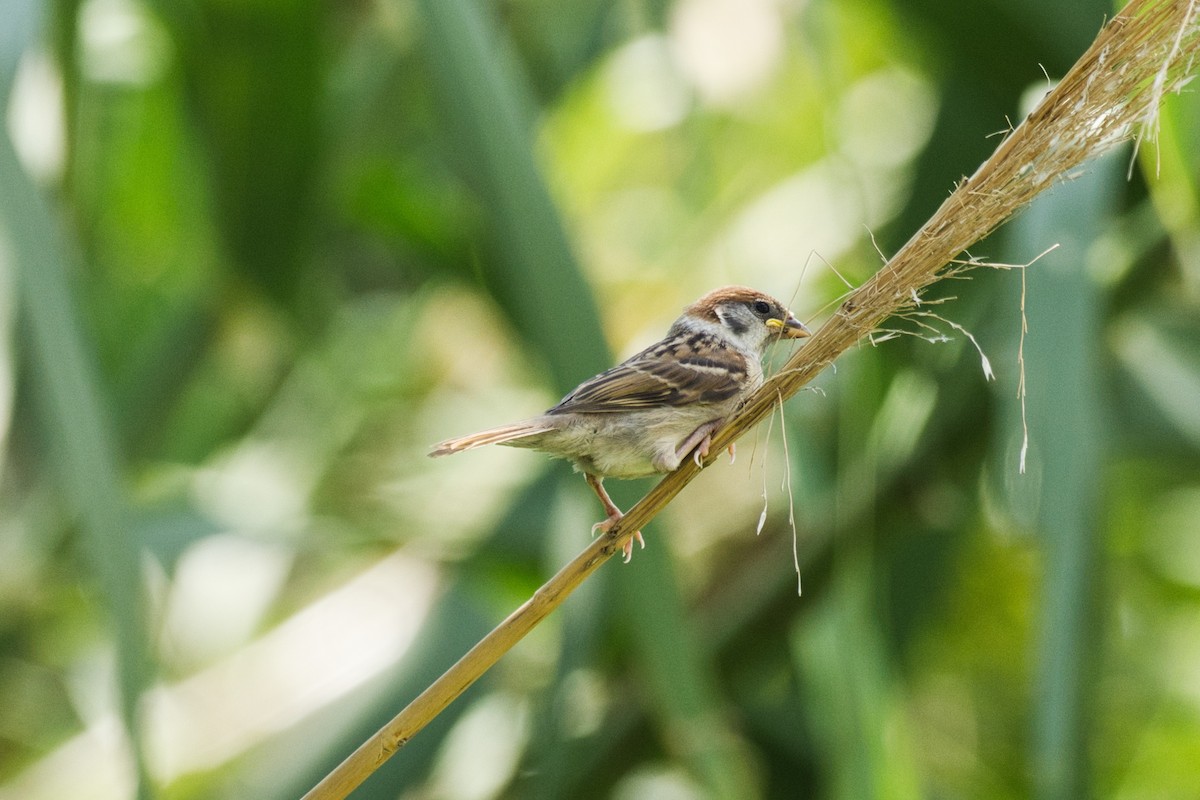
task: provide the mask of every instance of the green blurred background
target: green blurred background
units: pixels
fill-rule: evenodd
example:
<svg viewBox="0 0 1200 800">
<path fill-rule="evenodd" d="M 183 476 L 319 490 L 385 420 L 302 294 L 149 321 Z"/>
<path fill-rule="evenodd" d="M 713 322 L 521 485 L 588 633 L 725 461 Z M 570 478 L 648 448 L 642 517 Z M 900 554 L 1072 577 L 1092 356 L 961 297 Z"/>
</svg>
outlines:
<svg viewBox="0 0 1200 800">
<path fill-rule="evenodd" d="M 434 441 L 540 412 L 574 384 L 658 337 L 683 305 L 719 284 L 746 283 L 785 298 L 801 318 L 818 325 L 847 286 L 866 279 L 986 156 L 1029 101 L 1080 55 L 1113 7 L 1106 2 L 911 0 L 361 0 L 339 4 L 305 0 L 1 0 L 0 36 L 0 500 L 0 798 L 297 798 L 586 544 L 600 510 L 577 475 L 535 453 L 497 448 L 433 462 L 423 456 Z M 896 324 L 912 334 L 856 348 L 742 444 L 737 462 L 707 469 L 652 526 L 630 566 L 612 562 L 357 792 L 355 798 L 1164 798 L 1200 796 L 1200 106 L 1195 93 L 1170 99 L 1157 142 L 1112 154 L 1044 198 L 971 254 L 1019 264 L 1061 244 L 1025 274 L 983 270 L 933 288 L 937 315 Z M 1024 475 L 1018 361 L 1023 301 L 1029 449 Z M 991 383 L 958 325 L 975 335 L 997 375 Z M 650 484 L 613 486 L 626 505 Z"/>
</svg>

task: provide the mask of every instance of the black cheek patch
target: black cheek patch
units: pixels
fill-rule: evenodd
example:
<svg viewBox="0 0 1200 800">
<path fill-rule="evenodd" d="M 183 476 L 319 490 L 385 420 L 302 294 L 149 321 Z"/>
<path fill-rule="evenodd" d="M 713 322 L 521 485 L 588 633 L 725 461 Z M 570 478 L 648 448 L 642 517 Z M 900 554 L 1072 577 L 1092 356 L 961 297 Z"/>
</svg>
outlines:
<svg viewBox="0 0 1200 800">
<path fill-rule="evenodd" d="M 732 331 L 739 336 L 747 332 L 748 328 L 748 325 L 739 319 L 731 317 L 723 320 L 724 324 Z"/>
<path fill-rule="evenodd" d="M 739 336 L 745 333 L 748 329 L 748 325 L 743 321 L 732 314 L 725 313 L 725 309 L 717 309 L 717 316 L 721 323 L 735 334 Z"/>
</svg>

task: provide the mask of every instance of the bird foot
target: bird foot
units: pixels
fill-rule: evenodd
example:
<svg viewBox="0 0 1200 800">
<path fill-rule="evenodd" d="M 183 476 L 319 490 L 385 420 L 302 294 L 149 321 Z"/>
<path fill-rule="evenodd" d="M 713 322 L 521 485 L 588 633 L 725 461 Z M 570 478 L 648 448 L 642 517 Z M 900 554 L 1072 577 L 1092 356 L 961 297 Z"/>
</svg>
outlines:
<svg viewBox="0 0 1200 800">
<path fill-rule="evenodd" d="M 634 540 L 637 541 L 641 549 L 645 549 L 645 542 L 640 530 L 634 532 L 630 538 L 626 540 L 622 547 L 623 559 L 623 563 L 630 563 L 632 556 Z M 618 514 L 596 524 L 592 528 L 593 536 L 598 529 L 600 532 L 605 533 L 619 520 L 624 516 L 619 513 Z"/>
<path fill-rule="evenodd" d="M 605 508 L 607 519 L 593 526 L 592 531 L 594 536 L 597 529 L 605 533 L 619 520 L 623 518 L 624 514 L 613 502 L 603 487 L 603 479 L 585 472 L 585 478 Z M 630 538 L 626 540 L 622 548 L 625 563 L 629 563 L 632 557 L 633 543 L 635 539 L 644 550 L 645 542 L 639 529 Z"/>
<path fill-rule="evenodd" d="M 712 441 L 712 435 L 725 423 L 722 418 L 705 423 L 694 430 L 676 449 L 676 457 L 682 461 L 690 451 L 692 459 L 697 466 L 703 468 L 703 460 L 709 455 Z"/>
</svg>

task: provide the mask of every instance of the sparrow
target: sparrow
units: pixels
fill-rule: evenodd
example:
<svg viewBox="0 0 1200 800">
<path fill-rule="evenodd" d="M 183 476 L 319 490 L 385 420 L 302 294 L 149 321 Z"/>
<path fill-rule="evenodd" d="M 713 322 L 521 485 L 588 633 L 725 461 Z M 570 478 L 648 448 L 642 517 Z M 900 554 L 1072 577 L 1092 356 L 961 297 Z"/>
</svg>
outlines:
<svg viewBox="0 0 1200 800">
<path fill-rule="evenodd" d="M 811 333 L 781 302 L 764 293 L 738 285 L 713 290 L 682 311 L 663 339 L 610 369 L 584 382 L 540 416 L 441 442 L 428 455 L 439 457 L 493 444 L 533 449 L 571 461 L 603 504 L 607 518 L 592 528 L 606 531 L 623 516 L 602 485 L 605 478 L 629 479 L 674 471 L 690 453 L 698 464 L 708 453 L 713 435 L 764 380 L 761 360 L 768 345 L 782 338 L 803 338 Z M 640 530 L 623 545 L 624 562 L 631 560 L 633 538 L 645 547 Z"/>
</svg>

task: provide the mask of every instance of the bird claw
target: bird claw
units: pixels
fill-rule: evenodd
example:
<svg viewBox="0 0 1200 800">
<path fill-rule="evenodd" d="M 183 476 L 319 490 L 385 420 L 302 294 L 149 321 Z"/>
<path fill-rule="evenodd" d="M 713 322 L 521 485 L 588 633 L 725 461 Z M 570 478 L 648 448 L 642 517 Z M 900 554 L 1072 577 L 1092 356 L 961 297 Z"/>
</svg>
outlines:
<svg viewBox="0 0 1200 800">
<path fill-rule="evenodd" d="M 640 530 L 634 532 L 632 536 L 626 540 L 622 548 L 623 556 L 623 563 L 629 564 L 632 558 L 633 546 L 633 541 L 637 541 L 641 549 L 645 549 L 645 543 Z"/>
<path fill-rule="evenodd" d="M 711 443 L 711 436 L 706 436 L 694 450 L 692 456 L 693 460 L 698 467 L 703 467 L 703 459 L 709 455 Z M 731 442 L 726 448 L 730 458 L 730 463 L 733 464 L 736 460 L 736 444 Z"/>
</svg>

